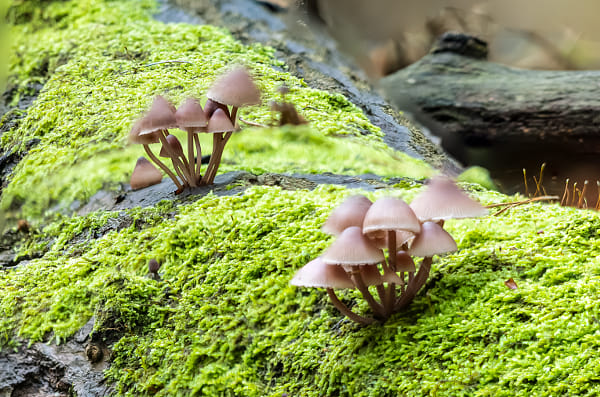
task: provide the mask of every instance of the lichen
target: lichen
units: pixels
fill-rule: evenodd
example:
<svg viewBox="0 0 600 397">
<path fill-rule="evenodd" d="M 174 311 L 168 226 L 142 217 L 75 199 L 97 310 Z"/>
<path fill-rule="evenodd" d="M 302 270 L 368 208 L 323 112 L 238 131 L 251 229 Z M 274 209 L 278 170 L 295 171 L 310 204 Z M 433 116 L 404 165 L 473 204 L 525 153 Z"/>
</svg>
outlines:
<svg viewBox="0 0 600 397">
<path fill-rule="evenodd" d="M 26 143 L 34 139 L 40 140 L 19 163 L 1 197 L 0 210 L 21 212 L 22 217 L 38 219 L 48 211 L 67 208 L 74 200 L 84 201 L 101 188 L 127 182 L 136 158 L 144 153 L 142 149 L 127 146 L 126 136 L 134 120 L 147 108 L 154 95 L 164 94 L 177 105 L 188 95 L 203 99 L 208 87 L 225 68 L 234 64 L 244 64 L 250 69 L 263 93 L 264 105 L 241 110 L 242 117 L 255 122 L 268 123 L 273 119 L 267 105 L 270 99 L 279 99 L 276 88 L 285 82 L 291 89 L 287 97 L 311 123 L 311 127 L 297 132 L 272 131 L 270 146 L 282 148 L 287 137 L 294 137 L 296 152 L 301 141 L 297 136 L 306 130 L 305 151 L 310 152 L 313 146 L 309 140 L 325 136 L 351 137 L 385 152 L 387 173 L 394 169 L 424 176 L 431 172 L 426 165 L 385 147 L 380 129 L 372 125 L 361 111 L 343 96 L 309 88 L 300 80 L 285 72 L 285 65 L 273 57 L 274 49 L 260 45 L 243 46 L 224 30 L 210 26 L 195 26 L 183 24 L 163 24 L 152 19 L 153 3 L 128 1 L 118 3 L 88 0 L 79 2 L 49 2 L 41 12 L 39 8 L 20 10 L 32 19 L 32 23 L 12 25 L 13 44 L 10 61 L 11 78 L 8 84 L 13 87 L 13 103 L 35 82 L 44 86 L 34 103 L 14 128 L 3 133 L 0 142 L 3 150 L 23 150 Z M 321 164 L 307 163 L 305 156 L 284 158 L 285 150 L 277 150 L 277 155 L 257 161 L 256 151 L 265 142 L 254 142 L 252 135 L 261 133 L 248 131 L 232 140 L 237 156 L 233 158 L 225 154 L 224 161 L 235 162 L 235 169 L 281 171 L 287 168 L 308 172 L 325 169 L 325 159 L 331 169 L 357 172 L 350 164 L 356 153 L 342 157 L 340 148 L 331 141 L 320 149 Z M 362 171 L 379 172 L 382 161 L 365 161 L 357 167 Z M 371 147 L 369 160 L 379 158 Z M 325 146 L 335 152 L 324 154 Z M 202 146 L 208 151 L 212 144 L 207 143 Z M 20 21 L 18 15 L 12 15 L 13 21 Z"/>
</svg>

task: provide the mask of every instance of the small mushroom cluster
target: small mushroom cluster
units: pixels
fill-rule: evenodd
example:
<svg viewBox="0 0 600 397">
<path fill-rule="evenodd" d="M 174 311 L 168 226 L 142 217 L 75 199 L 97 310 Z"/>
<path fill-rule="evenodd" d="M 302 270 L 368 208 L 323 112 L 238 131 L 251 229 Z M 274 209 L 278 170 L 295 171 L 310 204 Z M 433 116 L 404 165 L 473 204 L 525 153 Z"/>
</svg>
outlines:
<svg viewBox="0 0 600 397">
<path fill-rule="evenodd" d="M 134 124 L 129 134 L 130 142 L 142 144 L 148 157 L 170 177 L 177 187 L 177 193 L 182 192 L 185 188 L 213 184 L 220 163 L 223 151 L 235 128 L 238 108 L 245 106 L 260 104 L 260 92 L 246 69 L 242 67 L 236 67 L 219 78 L 209 90 L 207 94 L 208 98 L 203 108 L 196 98 L 188 98 L 177 109 L 162 96 L 155 97 L 149 111 Z M 139 160 L 131 179 L 132 188 L 147 186 L 148 180 L 156 181 L 156 169 L 151 176 L 146 163 Z M 202 153 L 198 133 L 212 133 L 213 141 L 212 153 L 204 175 L 201 174 Z M 150 144 L 162 143 L 159 157 L 170 158 L 175 172 L 171 171 L 150 149 Z M 187 155 L 176 136 L 169 133 L 171 128 L 178 128 L 187 132 Z"/>
<path fill-rule="evenodd" d="M 427 188 L 408 205 L 400 199 L 391 197 L 381 198 L 374 202 L 363 196 L 353 196 L 347 199 L 330 214 L 322 230 L 337 237 L 323 254 L 300 269 L 291 280 L 291 284 L 296 286 L 326 288 L 329 297 L 336 308 L 350 319 L 362 324 L 369 324 L 376 320 L 384 321 L 394 313 L 399 312 L 410 304 L 429 277 L 433 256 L 456 251 L 457 246 L 453 238 L 443 227 L 445 219 L 475 217 L 487 214 L 487 210 L 460 190 L 452 180 L 444 177 L 436 177 L 431 180 Z M 337 297 L 333 289 L 357 288 L 372 310 L 374 317 L 365 317 L 354 312 Z M 375 286 L 378 299 L 369 291 L 369 286 Z M 414 257 L 422 258 L 417 269 Z"/>
</svg>

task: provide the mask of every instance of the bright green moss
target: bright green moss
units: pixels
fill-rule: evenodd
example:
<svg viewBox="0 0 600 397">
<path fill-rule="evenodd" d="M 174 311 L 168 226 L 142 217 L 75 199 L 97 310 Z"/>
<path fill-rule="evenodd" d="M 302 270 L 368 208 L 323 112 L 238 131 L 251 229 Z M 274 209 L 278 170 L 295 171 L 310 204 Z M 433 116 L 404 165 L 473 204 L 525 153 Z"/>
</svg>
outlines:
<svg viewBox="0 0 600 397">
<path fill-rule="evenodd" d="M 71 219 L 47 229 L 55 236 L 39 236 L 54 241 L 44 256 L 21 268 L 0 274 L 0 289 L 7 292 L 0 301 L 2 344 L 12 343 L 15 334 L 33 341 L 52 335 L 56 340 L 70 336 L 95 312 L 97 317 L 96 332 L 115 328 L 122 336 L 115 346 L 109 377 L 117 382 L 119 393 L 126 395 L 293 395 L 348 395 L 369 396 L 392 395 L 541 395 L 598 393 L 596 352 L 600 346 L 600 304 L 596 298 L 600 288 L 600 217 L 594 212 L 541 204 L 517 207 L 497 217 L 447 222 L 447 228 L 459 243 L 459 252 L 435 260 L 427 292 L 421 293 L 407 312 L 396 315 L 385 324 L 362 328 L 340 317 L 321 290 L 296 288 L 287 285 L 294 271 L 322 252 L 332 239 L 318 230 L 333 207 L 347 196 L 358 192 L 324 185 L 313 191 L 288 191 L 267 187 L 252 187 L 242 195 L 230 197 L 207 196 L 187 206 L 127 211 L 128 218 L 141 220 L 117 232 L 109 232 L 98 239 L 92 236 L 118 214 L 100 214 Z M 155 256 L 163 262 L 161 283 L 144 278 L 147 260 Z M 390 194 L 411 200 L 421 189 L 368 192 L 371 199 Z M 476 193 L 484 203 L 508 199 L 496 192 Z M 511 276 L 520 288 L 510 291 L 503 282 Z M 339 293 L 348 303 L 357 297 L 355 292 Z M 69 250 L 76 241 L 86 249 Z M 359 299 L 359 311 L 369 310 Z"/>
<path fill-rule="evenodd" d="M 332 208 L 355 191 L 324 185 L 314 191 L 285 191 L 271 187 L 251 187 L 243 194 L 226 198 L 209 195 L 185 206 L 164 201 L 152 208 L 57 219 L 20 243 L 18 257 L 38 257 L 15 269 L 0 271 L 0 347 L 11 347 L 22 341 L 64 341 L 95 315 L 97 334 L 117 338 L 108 375 L 120 395 L 187 395 L 301 396 L 468 395 L 599 395 L 600 302 L 600 217 L 595 212 L 538 204 L 516 207 L 498 216 L 447 222 L 447 228 L 458 242 L 459 252 L 435 260 L 429 283 L 408 310 L 385 323 L 362 328 L 340 316 L 320 289 L 298 289 L 287 284 L 295 271 L 324 250 L 332 239 L 319 230 Z M 373 172 L 383 176 L 425 176 L 430 170 L 380 147 L 379 132 L 344 98 L 306 88 L 302 82 L 272 68 L 278 65 L 268 47 L 244 47 L 219 28 L 159 24 L 150 19 L 151 2 L 49 1 L 18 2 L 11 15 L 14 39 L 10 83 L 18 96 L 27 95 L 33 83 L 46 83 L 43 91 L 24 119 L 2 136 L 2 148 L 20 147 L 33 137 L 41 140 L 18 167 L 1 201 L 3 209 L 22 204 L 25 215 L 38 216 L 54 204 L 65 206 L 75 199 L 85 199 L 102 187 L 125 181 L 141 148 L 124 144 L 131 122 L 159 92 L 179 103 L 188 94 L 202 95 L 230 58 L 251 67 L 268 99 L 276 98 L 275 87 L 284 80 L 293 89 L 289 97 L 312 123 L 312 128 L 249 129 L 234 136 L 226 149 L 222 170 L 246 169 L 258 172 Z M 394 188 L 368 193 L 370 199 L 391 194 L 409 201 L 422 189 L 418 183 L 404 182 Z M 475 185 L 464 185 L 486 204 L 510 199 Z M 150 257 L 162 260 L 162 283 L 144 277 Z M 268 123 L 271 117 L 265 106 L 242 112 L 243 117 Z M 334 138 L 347 132 L 354 137 L 360 129 L 370 131 L 369 150 L 350 137 Z M 339 294 L 358 311 L 369 310 L 352 290 Z M 193 64 L 144 65 L 168 59 L 185 59 Z M 504 280 L 514 278 L 519 289 L 507 289 Z"/>
<path fill-rule="evenodd" d="M 250 68 L 264 96 L 264 106 L 241 110 L 242 118 L 265 123 L 271 122 L 272 116 L 266 104 L 271 100 L 279 98 L 275 90 L 284 82 L 292 89 L 287 97 L 311 123 L 311 127 L 298 130 L 270 131 L 270 137 L 259 131 L 246 131 L 233 138 L 223 160 L 232 164 L 228 169 L 280 172 L 290 169 L 300 172 L 330 171 L 337 172 L 381 172 L 385 175 L 427 176 L 431 171 L 425 164 L 385 148 L 381 140 L 382 132 L 368 122 L 362 112 L 341 95 L 310 89 L 300 80 L 280 71 L 284 65 L 273 57 L 273 49 L 258 45 L 245 46 L 234 40 L 229 33 L 215 27 L 158 23 L 151 18 L 152 3 L 135 1 L 107 2 L 89 0 L 80 2 L 49 2 L 41 12 L 37 7 L 23 12 L 33 19 L 32 23 L 13 26 L 14 42 L 10 59 L 11 85 L 16 88 L 15 101 L 34 83 L 43 83 L 44 87 L 25 117 L 11 130 L 1 136 L 1 146 L 10 150 L 21 148 L 33 139 L 41 140 L 18 165 L 0 201 L 0 209 L 22 212 L 22 216 L 32 219 L 40 217 L 46 210 L 67 207 L 75 200 L 84 201 L 100 189 L 127 182 L 137 157 L 143 154 L 142 148 L 127 147 L 127 134 L 134 120 L 148 107 L 154 95 L 164 94 L 177 105 L 187 96 L 195 96 L 202 99 L 215 78 L 230 64 L 245 64 Z M 358 143 L 353 147 L 322 136 L 349 136 L 372 148 L 359 150 L 370 155 L 357 154 Z M 296 154 L 313 150 L 315 140 L 324 143 L 310 158 Z M 206 155 L 213 145 L 205 138 L 203 147 Z M 268 149 L 266 155 L 261 156 L 258 149 Z M 162 62 L 182 59 L 186 63 Z M 382 157 L 374 148 L 387 152 Z"/>
</svg>

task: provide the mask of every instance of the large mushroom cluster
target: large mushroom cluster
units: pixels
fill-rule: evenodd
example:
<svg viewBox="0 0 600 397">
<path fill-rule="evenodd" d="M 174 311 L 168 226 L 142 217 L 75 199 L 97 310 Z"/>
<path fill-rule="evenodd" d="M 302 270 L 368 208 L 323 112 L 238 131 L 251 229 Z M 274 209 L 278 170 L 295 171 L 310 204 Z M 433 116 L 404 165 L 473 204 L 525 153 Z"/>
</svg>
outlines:
<svg viewBox="0 0 600 397">
<path fill-rule="evenodd" d="M 207 94 L 208 98 L 203 108 L 196 98 L 188 98 L 177 108 L 160 95 L 156 97 L 147 113 L 134 124 L 129 134 L 130 142 L 142 144 L 148 157 L 170 177 L 177 187 L 177 192 L 182 192 L 185 188 L 213 184 L 225 146 L 235 129 L 238 108 L 245 106 L 260 104 L 260 92 L 246 69 L 242 67 L 236 67 L 219 78 L 209 90 Z M 199 137 L 200 132 L 212 134 L 213 140 L 212 152 L 205 173 L 201 173 L 202 155 Z M 145 186 L 148 180 L 155 181 L 156 177 L 150 178 L 147 163 L 140 161 L 144 166 L 135 167 L 131 180 L 132 187 Z M 176 136 L 169 133 L 169 129 L 178 128 L 187 133 L 187 153 L 185 153 L 182 144 Z M 161 148 L 158 157 L 150 150 L 150 144 L 161 143 Z M 159 157 L 170 159 L 175 172 L 162 162 Z"/>
<path fill-rule="evenodd" d="M 453 238 L 443 227 L 445 219 L 475 217 L 487 214 L 487 210 L 457 187 L 453 180 L 443 177 L 436 177 L 431 180 L 427 188 L 408 205 L 403 200 L 392 197 L 381 198 L 373 203 L 366 196 L 351 196 L 332 212 L 322 228 L 326 233 L 334 235 L 336 239 L 323 254 L 298 270 L 291 281 L 292 285 L 310 287 L 326 288 L 329 297 L 336 308 L 350 319 L 362 324 L 369 324 L 376 320 L 384 321 L 394 313 L 401 311 L 411 303 L 425 283 L 429 275 L 433 256 L 456 251 L 457 246 Z M 373 317 L 365 317 L 354 312 L 336 296 L 334 289 L 357 288 L 373 312 Z M 414 258 L 421 258 L 418 268 Z M 368 289 L 373 285 L 376 296 Z"/>
</svg>

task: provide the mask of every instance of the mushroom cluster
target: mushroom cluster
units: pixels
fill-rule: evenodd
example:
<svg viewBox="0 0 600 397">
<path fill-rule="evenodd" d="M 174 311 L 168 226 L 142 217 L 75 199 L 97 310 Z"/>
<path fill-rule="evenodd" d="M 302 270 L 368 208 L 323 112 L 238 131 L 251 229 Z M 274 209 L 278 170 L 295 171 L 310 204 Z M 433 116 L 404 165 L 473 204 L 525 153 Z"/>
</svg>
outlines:
<svg viewBox="0 0 600 397">
<path fill-rule="evenodd" d="M 242 67 L 236 67 L 220 77 L 208 91 L 204 109 L 196 98 L 188 98 L 177 109 L 161 95 L 156 97 L 147 113 L 134 124 L 129 134 L 130 142 L 142 144 L 148 157 L 170 177 L 177 187 L 177 193 L 182 192 L 185 188 L 213 184 L 220 163 L 224 147 L 235 129 L 238 108 L 245 106 L 260 104 L 260 92 L 246 69 Z M 198 133 L 212 133 L 213 141 L 212 154 L 203 176 L 201 172 L 202 154 Z M 132 176 L 136 187 L 141 185 L 137 181 L 157 180 L 147 176 L 149 167 L 136 167 Z M 161 143 L 160 157 L 171 159 L 175 173 L 150 150 L 150 144 Z M 171 128 L 179 128 L 187 133 L 187 155 L 184 151 L 182 144 L 176 136 L 169 133 Z"/>
<path fill-rule="evenodd" d="M 436 177 L 431 180 L 427 188 L 408 205 L 400 199 L 392 197 L 381 198 L 374 202 L 363 196 L 353 196 L 347 199 L 331 213 L 322 228 L 324 232 L 334 235 L 336 239 L 323 254 L 298 270 L 290 282 L 295 286 L 326 288 L 329 297 L 336 308 L 350 319 L 362 324 L 369 324 L 376 320 L 384 321 L 394 313 L 401 311 L 411 303 L 425 283 L 429 275 L 433 256 L 456 251 L 457 246 L 453 238 L 443 227 L 445 219 L 474 217 L 486 215 L 488 210 L 460 190 L 452 180 L 444 177 Z M 354 312 L 337 297 L 333 289 L 357 288 L 373 312 L 373 317 L 365 317 Z M 368 289 L 373 285 L 378 299 Z M 417 268 L 417 264 L 413 258 L 421 258 Z"/>
</svg>

